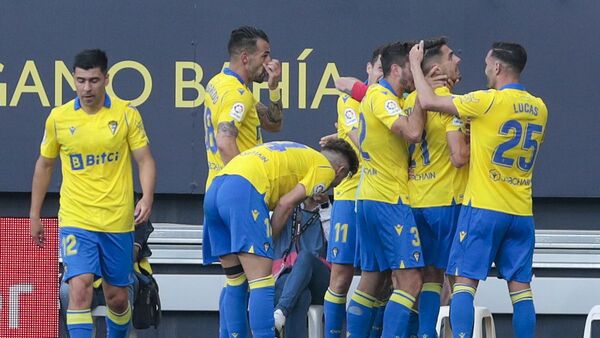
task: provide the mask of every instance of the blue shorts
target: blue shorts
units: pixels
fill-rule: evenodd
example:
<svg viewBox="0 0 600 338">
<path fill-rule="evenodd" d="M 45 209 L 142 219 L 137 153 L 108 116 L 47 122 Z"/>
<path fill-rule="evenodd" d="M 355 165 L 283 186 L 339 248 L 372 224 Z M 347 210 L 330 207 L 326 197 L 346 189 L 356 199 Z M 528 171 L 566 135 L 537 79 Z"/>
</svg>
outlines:
<svg viewBox="0 0 600 338">
<path fill-rule="evenodd" d="M 495 263 L 498 273 L 498 277 L 510 281 L 529 283 L 532 278 L 532 261 L 535 242 L 535 232 L 533 216 L 518 216 L 490 210 L 475 208 L 463 205 L 461 209 L 456 232 L 452 246 L 447 270 L 448 274 L 479 280 L 486 280 L 492 263 Z"/>
<path fill-rule="evenodd" d="M 435 267 L 439 269 L 445 270 L 448 264 L 448 259 L 455 232 L 461 205 L 453 205 L 449 206 L 420 208 L 413 208 L 412 211 L 419 231 L 423 253 L 425 265 Z"/>
<path fill-rule="evenodd" d="M 424 264 L 418 228 L 415 223 L 410 207 L 401 203 L 395 204 L 366 200 L 358 201 L 357 220 L 358 237 L 360 238 L 359 255 L 361 270 L 371 272 L 401 269 L 422 268 Z"/>
<path fill-rule="evenodd" d="M 331 263 L 340 264 L 353 264 L 356 256 L 356 222 L 355 201 L 351 200 L 340 200 L 333 203 L 330 225 L 328 250 L 327 251 L 327 261 Z"/>
<path fill-rule="evenodd" d="M 269 210 L 264 199 L 264 195 L 260 194 L 249 181 L 240 176 L 234 175 L 217 176 L 206 193 L 204 201 L 204 209 L 205 221 L 203 229 L 203 263 L 207 264 L 217 261 L 219 257 L 234 253 L 249 253 L 273 259 L 271 228 Z"/>
<path fill-rule="evenodd" d="M 127 286 L 133 284 L 133 254 L 134 232 L 120 233 L 114 233 L 96 232 L 74 227 L 62 226 L 60 230 L 61 255 L 65 270 L 64 281 L 68 282 L 70 278 L 80 275 L 90 273 L 100 277 L 109 284 L 116 286 Z"/>
</svg>

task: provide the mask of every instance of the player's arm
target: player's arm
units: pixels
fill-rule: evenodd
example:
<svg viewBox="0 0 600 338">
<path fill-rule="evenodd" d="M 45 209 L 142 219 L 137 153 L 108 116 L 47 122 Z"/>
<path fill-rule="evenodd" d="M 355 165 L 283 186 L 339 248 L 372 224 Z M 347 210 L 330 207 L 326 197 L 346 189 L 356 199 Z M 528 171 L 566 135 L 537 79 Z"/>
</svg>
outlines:
<svg viewBox="0 0 600 338">
<path fill-rule="evenodd" d="M 407 142 L 412 143 L 417 143 L 421 142 L 425 121 L 425 112 L 422 108 L 417 99 L 411 113 L 407 116 L 401 114 L 391 127 L 391 131 L 398 136 L 404 138 Z"/>
<path fill-rule="evenodd" d="M 347 94 L 352 96 L 354 86 L 358 83 L 359 83 L 363 84 L 365 88 L 366 86 L 359 79 L 352 77 L 340 77 L 334 80 L 334 84 L 336 88 L 337 89 Z M 364 93 L 360 98 L 364 97 Z M 361 101 L 360 100 L 355 98 L 357 101 Z M 360 94 L 357 91 L 356 94 Z M 363 86 L 358 86 L 361 87 Z"/>
<path fill-rule="evenodd" d="M 153 202 L 153 197 L 155 188 L 156 176 L 156 169 L 155 162 L 150 149 L 149 144 L 140 148 L 138 148 L 132 151 L 132 155 L 138 166 L 138 170 L 141 188 L 142 188 L 142 197 L 138 202 L 135 208 L 134 214 L 135 218 L 135 224 L 147 222 L 150 216 Z"/>
<path fill-rule="evenodd" d="M 332 134 L 331 134 L 323 136 L 319 141 L 319 145 L 322 147 L 327 143 L 332 140 L 334 140 L 338 138 L 338 134 L 336 133 Z"/>
<path fill-rule="evenodd" d="M 40 155 L 36 163 L 32 183 L 31 201 L 29 217 L 30 216 L 31 232 L 32 239 L 36 245 L 42 247 L 45 240 L 44 233 L 44 229 L 40 219 L 42 205 L 51 180 L 55 159 L 53 158 L 48 158 Z"/>
<path fill-rule="evenodd" d="M 256 105 L 256 107 L 261 126 L 264 129 L 271 132 L 277 132 L 281 130 L 282 126 L 282 105 L 281 98 L 275 97 L 277 96 L 271 97 L 271 90 L 270 92 L 270 100 L 269 107 L 259 102 Z M 271 98 L 277 98 L 277 101 L 272 101 Z M 276 91 L 280 91 L 277 88 Z"/>
<path fill-rule="evenodd" d="M 446 137 L 450 152 L 450 160 L 453 166 L 459 168 L 465 165 L 469 162 L 470 150 L 467 140 L 468 136 L 461 132 L 462 131 L 456 130 L 458 131 L 450 131 L 446 133 Z"/>
<path fill-rule="evenodd" d="M 358 148 L 359 148 L 359 146 L 358 129 L 356 128 L 353 129 L 347 132 L 347 134 L 350 139 L 354 145 Z"/>
<path fill-rule="evenodd" d="M 453 115 L 458 116 L 458 110 L 454 104 L 451 96 L 437 96 L 427 82 L 421 68 L 421 64 L 423 59 L 423 41 L 413 47 L 410 52 L 409 58 L 415 86 L 418 94 L 418 100 L 421 105 L 422 109 L 429 111 L 434 111 L 445 112 Z"/>
<path fill-rule="evenodd" d="M 293 210 L 293 208 L 300 204 L 307 196 L 305 187 L 301 184 L 297 184 L 291 191 L 281 197 L 278 202 L 272 214 L 271 219 L 272 233 L 274 238 L 278 237 L 290 216 Z"/>
<path fill-rule="evenodd" d="M 281 70 L 280 61 L 274 59 L 263 65 L 268 75 L 269 98 L 270 102 L 268 107 L 259 103 L 258 103 L 256 107 L 261 124 L 261 127 L 267 131 L 276 132 L 280 131 L 282 127 L 283 109 L 281 98 L 281 90 L 278 88 L 281 77 Z"/>
<path fill-rule="evenodd" d="M 216 141 L 218 150 L 222 160 L 225 165 L 234 157 L 240 153 L 239 149 L 236 142 L 238 134 L 238 130 L 234 121 L 223 121 L 218 124 L 216 136 Z"/>
</svg>

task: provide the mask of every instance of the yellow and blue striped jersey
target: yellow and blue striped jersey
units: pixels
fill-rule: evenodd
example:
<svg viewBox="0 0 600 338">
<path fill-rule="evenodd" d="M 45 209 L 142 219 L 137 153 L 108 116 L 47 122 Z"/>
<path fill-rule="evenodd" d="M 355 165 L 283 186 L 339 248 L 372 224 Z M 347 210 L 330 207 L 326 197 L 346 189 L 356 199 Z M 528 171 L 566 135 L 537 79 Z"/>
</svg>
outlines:
<svg viewBox="0 0 600 338">
<path fill-rule="evenodd" d="M 149 144 L 139 112 L 126 101 L 109 97 L 106 93 L 104 105 L 96 114 L 88 114 L 82 109 L 78 98 L 52 110 L 46 121 L 44 137 L 40 149 L 41 155 L 47 158 L 55 158 L 60 155 L 63 178 L 60 193 L 59 226 L 70 226 L 95 231 L 120 233 L 134 231 L 133 203 L 133 186 L 132 169 L 130 152 L 143 147 Z"/>
<path fill-rule="evenodd" d="M 409 151 L 411 158 L 408 184 L 411 206 L 419 208 L 445 206 L 462 203 L 468 176 L 468 167 L 457 168 L 453 166 L 450 160 L 450 149 L 447 142 L 446 133 L 451 132 L 460 132 L 464 123 L 460 119 L 447 114 L 438 113 L 428 110 L 421 143 L 409 145 Z M 417 93 L 415 91 L 406 98 L 404 109 L 410 115 L 415 103 Z M 437 87 L 434 92 L 440 96 L 447 96 L 452 95 L 447 87 Z"/>
<path fill-rule="evenodd" d="M 402 109 L 403 98 L 397 94 L 386 80 L 382 79 L 379 84 L 371 85 L 361 103 L 359 130 L 360 153 L 362 158 L 361 182 L 358 188 L 358 200 L 370 200 L 397 204 L 400 198 L 403 204 L 409 204 L 408 193 L 408 165 L 409 159 L 407 141 L 391 132 L 391 127 L 400 116 L 408 116 Z"/>
<path fill-rule="evenodd" d="M 275 207 L 279 199 L 290 191 L 299 183 L 305 187 L 307 197 L 327 191 L 335 177 L 335 172 L 327 158 L 319 152 L 302 144 L 291 142 L 270 142 L 243 152 L 230 161 L 217 176 L 228 175 L 238 175 L 244 177 L 256 188 L 258 192 L 265 195 L 265 201 L 272 211 Z"/>
<path fill-rule="evenodd" d="M 359 122 L 360 103 L 345 93 L 338 98 L 337 105 L 337 112 L 338 116 L 337 123 L 337 129 L 338 137 L 348 142 L 356 152 L 360 161 L 360 156 L 357 148 L 348 135 L 349 132 L 358 128 Z M 360 175 L 352 175 L 354 176 L 345 178 L 338 186 L 334 188 L 334 196 L 335 200 L 355 200 L 356 196 L 356 191 L 360 179 Z"/>
<path fill-rule="evenodd" d="M 532 174 L 537 153 L 544 138 L 548 112 L 545 104 L 540 98 L 532 96 L 521 84 L 509 84 L 498 90 L 482 90 L 454 97 L 453 101 L 461 118 L 471 120 L 471 157 L 468 180 L 463 204 L 470 204 L 474 207 L 498 211 L 515 215 L 532 216 Z"/>
<path fill-rule="evenodd" d="M 204 118 L 205 142 L 209 172 L 206 183 L 207 191 L 215 175 L 225 166 L 218 151 L 216 136 L 218 132 L 218 125 L 223 122 L 233 122 L 238 130 L 236 142 L 240 153 L 262 143 L 260 124 L 256 108 L 257 103 L 252 93 L 238 74 L 226 67 L 222 72 L 213 77 L 206 86 Z"/>
</svg>

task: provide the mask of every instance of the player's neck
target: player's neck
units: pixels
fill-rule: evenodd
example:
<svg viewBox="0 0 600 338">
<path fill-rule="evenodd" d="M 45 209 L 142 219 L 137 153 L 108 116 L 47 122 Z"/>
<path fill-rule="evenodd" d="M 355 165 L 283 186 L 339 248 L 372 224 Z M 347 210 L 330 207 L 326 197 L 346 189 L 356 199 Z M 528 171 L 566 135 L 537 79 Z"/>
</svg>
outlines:
<svg viewBox="0 0 600 338">
<path fill-rule="evenodd" d="M 91 105 L 86 105 L 82 103 L 81 107 L 83 111 L 90 115 L 93 115 L 99 112 L 102 108 L 103 104 L 102 102 L 98 102 L 98 103 Z"/>
<path fill-rule="evenodd" d="M 502 77 L 498 77 L 495 85 L 495 89 L 499 89 L 509 84 L 520 83 L 520 81 L 519 77 L 511 76 L 506 76 Z"/>
<path fill-rule="evenodd" d="M 230 63 L 230 65 L 229 69 L 239 75 L 246 85 L 248 84 L 248 75 L 246 70 L 245 67 L 241 64 L 234 63 Z"/>
</svg>

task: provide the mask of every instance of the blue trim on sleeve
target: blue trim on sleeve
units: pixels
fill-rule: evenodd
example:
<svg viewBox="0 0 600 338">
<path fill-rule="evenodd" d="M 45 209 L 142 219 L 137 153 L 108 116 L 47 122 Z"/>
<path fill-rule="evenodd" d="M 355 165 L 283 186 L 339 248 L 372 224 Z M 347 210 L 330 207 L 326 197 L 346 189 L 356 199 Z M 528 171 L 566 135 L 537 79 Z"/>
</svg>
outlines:
<svg viewBox="0 0 600 338">
<path fill-rule="evenodd" d="M 224 74 L 231 76 L 233 76 L 239 80 L 242 85 L 245 85 L 245 83 L 243 79 L 242 79 L 240 75 L 233 71 L 229 68 L 225 68 L 223 71 Z"/>
<path fill-rule="evenodd" d="M 499 90 L 509 89 L 513 89 L 525 91 L 525 86 L 519 83 L 510 83 L 500 88 Z"/>
<path fill-rule="evenodd" d="M 398 95 L 391 85 L 387 80 L 383 79 L 382 78 L 379 82 L 380 85 L 391 91 L 394 95 L 398 96 Z"/>
</svg>

